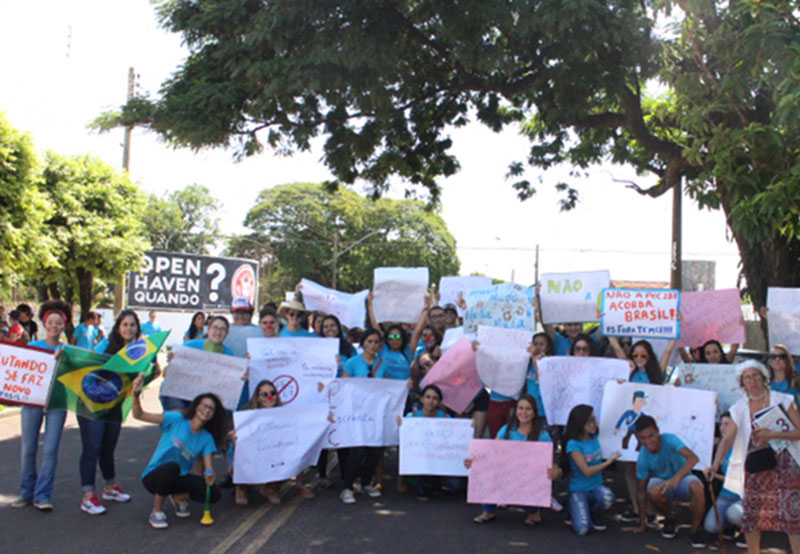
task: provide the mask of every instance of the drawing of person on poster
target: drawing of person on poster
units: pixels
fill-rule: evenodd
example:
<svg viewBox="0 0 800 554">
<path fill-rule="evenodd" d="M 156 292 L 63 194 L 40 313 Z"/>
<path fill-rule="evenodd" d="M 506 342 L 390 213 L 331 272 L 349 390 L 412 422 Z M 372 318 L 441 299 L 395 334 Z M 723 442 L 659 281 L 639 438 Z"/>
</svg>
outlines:
<svg viewBox="0 0 800 554">
<path fill-rule="evenodd" d="M 645 415 L 642 408 L 647 405 L 646 398 L 644 391 L 634 391 L 632 403 L 633 401 L 632 409 L 626 410 L 621 416 L 615 426 L 614 434 L 616 435 L 625 427 L 626 434 L 622 440 L 622 449 L 627 451 L 630 438 L 635 435 L 634 427 L 636 422 L 641 416 Z M 636 452 L 640 451 L 641 445 L 637 440 Z"/>
</svg>

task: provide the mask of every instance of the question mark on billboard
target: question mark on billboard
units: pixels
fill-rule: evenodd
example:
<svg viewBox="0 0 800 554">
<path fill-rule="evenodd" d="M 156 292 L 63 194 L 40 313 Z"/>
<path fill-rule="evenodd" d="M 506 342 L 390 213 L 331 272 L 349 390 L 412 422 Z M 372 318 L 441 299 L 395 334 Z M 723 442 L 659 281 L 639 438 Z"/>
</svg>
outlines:
<svg viewBox="0 0 800 554">
<path fill-rule="evenodd" d="M 219 298 L 218 290 L 221 282 L 223 281 L 226 275 L 226 271 L 223 265 L 217 262 L 216 262 L 209 265 L 206 271 L 206 274 L 216 274 L 210 281 L 209 285 L 211 290 L 209 296 L 210 302 L 216 302 Z"/>
</svg>

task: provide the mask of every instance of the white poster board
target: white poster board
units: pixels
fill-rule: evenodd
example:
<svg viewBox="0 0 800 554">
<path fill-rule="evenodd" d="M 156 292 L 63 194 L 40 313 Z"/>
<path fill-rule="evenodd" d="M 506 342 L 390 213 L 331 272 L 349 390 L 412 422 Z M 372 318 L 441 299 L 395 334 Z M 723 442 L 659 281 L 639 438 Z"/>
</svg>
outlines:
<svg viewBox="0 0 800 554">
<path fill-rule="evenodd" d="M 374 268 L 374 285 L 373 310 L 378 323 L 390 322 L 416 323 L 421 315 L 428 286 L 429 273 L 427 267 L 415 268 Z"/>
<path fill-rule="evenodd" d="M 464 320 L 465 334 L 475 334 L 479 325 L 527 330 L 533 332 L 535 328 L 535 312 L 534 307 L 535 289 L 525 287 L 515 283 L 509 282 L 482 289 L 470 291 L 465 298 L 467 309 L 464 314 Z"/>
<path fill-rule="evenodd" d="M 479 326 L 477 335 L 478 347 L 476 354 L 476 368 L 482 382 L 494 392 L 510 397 L 518 398 L 526 381 L 527 371 L 530 360 L 530 355 L 527 349 L 533 337 L 529 331 L 494 327 Z"/>
<path fill-rule="evenodd" d="M 399 475 L 467 476 L 468 472 L 463 461 L 469 456 L 469 445 L 474 433 L 471 419 L 465 419 L 415 417 L 405 417 L 400 428 L 399 467 Z"/>
<path fill-rule="evenodd" d="M 244 385 L 243 378 L 248 366 L 248 360 L 246 359 L 178 345 L 173 350 L 174 355 L 165 372 L 165 376 L 160 391 L 161 395 L 190 400 L 201 394 L 212 392 L 218 396 L 226 409 L 235 411 Z"/>
<path fill-rule="evenodd" d="M 361 446 L 393 446 L 399 444 L 399 428 L 397 419 L 402 416 L 408 391 L 406 382 L 387 379 L 361 378 L 335 379 L 328 388 L 329 409 L 334 419 L 327 435 L 326 448 L 341 448 Z"/>
<path fill-rule="evenodd" d="M 337 368 L 337 357 L 339 350 L 339 340 L 334 338 L 321 338 L 300 337 L 296 338 L 260 338 L 248 340 L 248 350 L 250 354 L 249 375 L 249 389 L 251 394 L 255 393 L 257 384 L 266 378 L 274 383 L 284 405 L 302 405 L 326 403 L 328 398 L 324 389 L 336 376 Z"/>
<path fill-rule="evenodd" d="M 300 281 L 304 305 L 308 311 L 320 311 L 327 314 L 336 316 L 342 325 L 349 328 L 363 328 L 365 324 L 366 312 L 366 300 L 370 290 L 365 290 L 351 294 L 337 291 L 323 286 L 313 281 L 304 278 Z"/>
<path fill-rule="evenodd" d="M 458 315 L 463 317 L 464 312 L 458 304 L 459 296 L 466 298 L 467 294 L 474 290 L 489 288 L 493 282 L 492 277 L 474 276 L 445 276 L 441 277 L 439 285 L 439 300 L 438 304 L 443 307 L 447 304 L 455 304 Z"/>
<path fill-rule="evenodd" d="M 800 288 L 785 288 L 769 287 L 767 295 L 767 305 L 769 309 L 767 321 L 770 347 L 776 344 L 783 344 L 793 353 L 800 353 Z"/>
<path fill-rule="evenodd" d="M 328 407 L 324 404 L 307 406 L 288 406 L 234 412 L 234 424 L 237 439 L 235 449 L 233 479 L 236 484 L 259 484 L 280 481 L 295 477 L 308 467 L 316 464 L 323 446 L 329 425 L 328 416 Z"/>
<path fill-rule="evenodd" d="M 644 414 L 654 417 L 661 433 L 670 433 L 679 437 L 700 459 L 694 469 L 702 469 L 711 465 L 715 424 L 715 392 L 663 385 L 608 382 L 605 387 L 603 398 L 603 412 L 598 417 L 600 430 L 598 438 L 604 453 L 621 452 L 623 461 L 636 461 L 638 457 L 638 442 L 632 430 L 637 418 Z"/>
<path fill-rule="evenodd" d="M 591 322 L 598 321 L 598 301 L 603 289 L 610 287 L 610 271 L 593 271 L 591 272 L 559 273 L 542 274 L 541 281 L 540 298 L 543 324 L 582 322 Z"/>
<path fill-rule="evenodd" d="M 4 343 L 0 343 L 0 400 L 7 403 L 43 407 L 47 405 L 50 392 L 57 364 L 55 360 L 55 352 L 17 346 Z"/>
<path fill-rule="evenodd" d="M 576 404 L 587 404 L 593 406 L 598 420 L 601 412 L 604 387 L 608 381 L 627 380 L 630 373 L 630 366 L 627 360 L 607 358 L 567 356 L 549 356 L 538 361 L 540 388 L 548 424 L 566 425 L 569 413 Z"/>
<path fill-rule="evenodd" d="M 742 397 L 742 391 L 736 377 L 736 366 L 732 364 L 703 364 L 681 363 L 675 370 L 682 386 L 693 389 L 708 390 L 717 393 L 717 416 L 726 411 Z"/>
</svg>

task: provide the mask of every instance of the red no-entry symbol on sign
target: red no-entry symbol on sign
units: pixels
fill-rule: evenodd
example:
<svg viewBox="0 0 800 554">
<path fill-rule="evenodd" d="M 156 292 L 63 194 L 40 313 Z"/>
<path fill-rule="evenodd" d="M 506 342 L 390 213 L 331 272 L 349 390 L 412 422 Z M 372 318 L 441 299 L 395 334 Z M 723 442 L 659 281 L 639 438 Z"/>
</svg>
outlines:
<svg viewBox="0 0 800 554">
<path fill-rule="evenodd" d="M 277 389 L 283 405 L 288 405 L 299 395 L 299 385 L 297 380 L 293 377 L 289 375 L 281 375 L 275 378 L 274 383 Z"/>
</svg>

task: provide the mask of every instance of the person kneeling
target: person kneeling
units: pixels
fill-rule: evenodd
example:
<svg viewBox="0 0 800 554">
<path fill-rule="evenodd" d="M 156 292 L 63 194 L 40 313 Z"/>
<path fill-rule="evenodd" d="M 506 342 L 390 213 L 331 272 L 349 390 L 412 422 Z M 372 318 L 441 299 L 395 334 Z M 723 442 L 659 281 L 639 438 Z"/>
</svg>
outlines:
<svg viewBox="0 0 800 554">
<path fill-rule="evenodd" d="M 696 548 L 704 548 L 706 543 L 701 525 L 705 509 L 705 500 L 702 482 L 690 472 L 699 460 L 698 456 L 675 435 L 667 433 L 660 433 L 656 422 L 652 417 L 644 415 L 637 420 L 635 426 L 636 438 L 642 446 L 636 465 L 637 489 L 637 503 L 640 520 L 639 526 L 623 529 L 639 533 L 645 530 L 647 525 L 646 500 L 651 500 L 656 509 L 666 517 L 661 533 L 664 538 L 671 539 L 676 536 L 675 516 L 669 503 L 675 499 L 690 500 L 692 517 L 691 532 L 691 545 Z"/>
<path fill-rule="evenodd" d="M 221 497 L 220 489 L 215 484 L 215 477 L 212 465 L 212 454 L 223 447 L 225 439 L 224 407 L 218 397 L 210 392 L 197 396 L 185 411 L 169 411 L 159 414 L 146 412 L 142 409 L 140 398 L 143 380 L 141 374 L 133 381 L 133 416 L 139 420 L 160 425 L 162 434 L 155 452 L 142 475 L 143 486 L 154 495 L 153 507 L 148 522 L 153 528 L 162 529 L 168 527 L 167 518 L 163 510 L 164 501 L 169 497 L 178 517 L 190 517 L 188 498 L 202 503 L 206 497 L 206 486 L 210 487 L 209 501 L 215 504 Z M 203 476 L 191 474 L 191 470 L 198 458 L 202 458 L 204 469 Z"/>
</svg>

